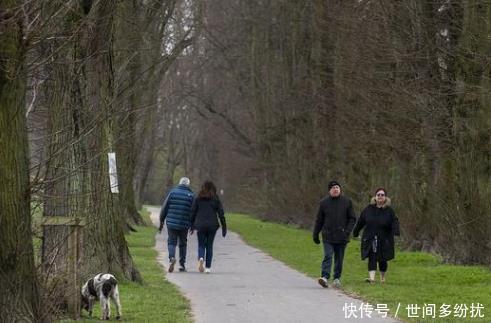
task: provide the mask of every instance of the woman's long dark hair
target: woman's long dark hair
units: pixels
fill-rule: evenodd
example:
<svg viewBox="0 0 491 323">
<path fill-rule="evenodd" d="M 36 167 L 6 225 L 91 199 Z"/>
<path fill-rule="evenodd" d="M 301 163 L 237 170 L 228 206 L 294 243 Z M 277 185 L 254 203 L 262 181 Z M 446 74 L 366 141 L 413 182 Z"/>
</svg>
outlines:
<svg viewBox="0 0 491 323">
<path fill-rule="evenodd" d="M 217 196 L 216 192 L 216 188 L 212 181 L 205 181 L 202 186 L 200 191 L 198 195 L 199 198 L 210 198 L 208 199 L 214 198 Z"/>
</svg>

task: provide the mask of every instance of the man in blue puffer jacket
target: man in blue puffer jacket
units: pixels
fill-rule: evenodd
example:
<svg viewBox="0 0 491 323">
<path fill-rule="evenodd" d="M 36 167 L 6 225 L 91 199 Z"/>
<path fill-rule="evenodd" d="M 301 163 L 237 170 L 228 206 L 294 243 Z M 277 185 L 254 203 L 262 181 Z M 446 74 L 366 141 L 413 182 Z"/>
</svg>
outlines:
<svg viewBox="0 0 491 323">
<path fill-rule="evenodd" d="M 191 208 L 194 198 L 194 194 L 189 187 L 190 181 L 188 177 L 184 177 L 179 180 L 179 185 L 171 189 L 166 198 L 162 206 L 160 214 L 160 223 L 159 232 L 160 234 L 166 220 L 168 232 L 168 249 L 170 265 L 169 265 L 168 272 L 173 272 L 176 261 L 176 248 L 179 239 L 179 262 L 180 264 L 179 271 L 186 271 L 185 267 L 187 243 L 187 235 L 191 225 Z"/>
</svg>

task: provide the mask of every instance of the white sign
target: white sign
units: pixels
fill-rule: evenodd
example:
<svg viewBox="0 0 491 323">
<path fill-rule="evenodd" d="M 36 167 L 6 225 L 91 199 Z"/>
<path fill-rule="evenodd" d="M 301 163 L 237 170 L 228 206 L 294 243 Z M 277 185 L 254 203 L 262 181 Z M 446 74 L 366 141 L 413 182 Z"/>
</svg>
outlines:
<svg viewBox="0 0 491 323">
<path fill-rule="evenodd" d="M 117 170 L 116 161 L 116 157 L 114 152 L 110 152 L 109 154 L 108 152 L 109 171 L 109 175 L 111 192 L 114 193 L 119 193 L 118 186 Z"/>
</svg>

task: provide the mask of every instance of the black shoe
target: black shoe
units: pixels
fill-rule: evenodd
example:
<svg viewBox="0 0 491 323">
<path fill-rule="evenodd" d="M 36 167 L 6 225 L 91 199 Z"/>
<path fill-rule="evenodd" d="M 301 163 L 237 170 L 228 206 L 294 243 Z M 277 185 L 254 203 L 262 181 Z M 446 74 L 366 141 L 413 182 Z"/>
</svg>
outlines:
<svg viewBox="0 0 491 323">
<path fill-rule="evenodd" d="M 186 269 L 184 265 L 180 265 L 179 268 L 179 272 L 186 272 Z"/>
</svg>

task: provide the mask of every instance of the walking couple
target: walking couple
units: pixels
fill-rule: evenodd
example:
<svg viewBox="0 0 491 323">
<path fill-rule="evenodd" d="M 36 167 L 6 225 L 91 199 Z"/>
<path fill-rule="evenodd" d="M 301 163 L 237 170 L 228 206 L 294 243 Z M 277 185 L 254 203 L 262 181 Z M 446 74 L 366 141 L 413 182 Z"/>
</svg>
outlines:
<svg viewBox="0 0 491 323">
<path fill-rule="evenodd" d="M 331 181 L 328 185 L 328 196 L 321 201 L 316 218 L 313 233 L 313 242 L 320 245 L 319 235 L 322 231 L 322 237 L 324 256 L 321 266 L 321 275 L 318 281 L 322 287 L 327 288 L 331 273 L 332 263 L 334 257 L 334 266 L 333 285 L 338 288 L 341 284 L 340 280 L 342 272 L 345 249 L 352 231 L 355 238 L 363 228 L 363 233 L 361 243 L 361 260 L 368 259 L 368 271 L 369 275 L 366 281 L 374 284 L 378 262 L 381 282 L 385 282 L 385 277 L 388 267 L 387 262 L 394 258 L 394 236 L 399 234 L 399 223 L 394 211 L 390 206 L 390 200 L 387 196 L 387 191 L 383 188 L 378 188 L 375 192 L 375 196 L 371 199 L 370 203 L 362 212 L 358 220 L 356 219 L 351 200 L 342 195 L 341 186 L 337 181 Z"/>
<path fill-rule="evenodd" d="M 221 224 L 222 232 L 222 236 L 225 237 L 227 232 L 226 223 L 222 204 L 217 194 L 215 185 L 210 181 L 205 181 L 201 187 L 201 189 L 196 198 L 190 187 L 190 181 L 186 176 L 180 179 L 179 184 L 169 192 L 161 208 L 159 233 L 161 233 L 164 223 L 167 223 L 168 238 L 167 242 L 168 246 L 169 262 L 168 272 L 173 272 L 176 262 L 176 248 L 179 244 L 179 271 L 183 272 L 186 271 L 185 263 L 186 263 L 187 240 L 188 232 L 192 235 L 195 230 L 197 231 L 198 247 L 198 271 L 203 272 L 210 273 L 213 255 L 213 246 L 215 235 Z"/>
</svg>

